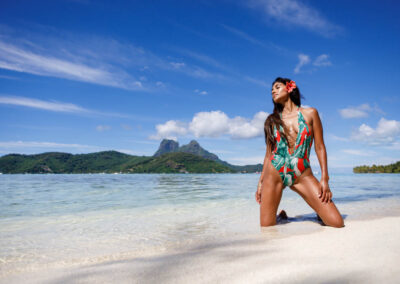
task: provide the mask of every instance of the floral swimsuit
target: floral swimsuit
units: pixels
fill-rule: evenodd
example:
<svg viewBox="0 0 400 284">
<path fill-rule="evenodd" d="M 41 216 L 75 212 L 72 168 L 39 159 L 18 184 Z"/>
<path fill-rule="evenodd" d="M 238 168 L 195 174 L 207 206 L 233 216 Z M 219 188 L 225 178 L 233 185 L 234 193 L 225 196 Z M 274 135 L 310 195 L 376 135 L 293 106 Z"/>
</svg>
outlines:
<svg viewBox="0 0 400 284">
<path fill-rule="evenodd" d="M 298 107 L 298 116 L 299 132 L 295 143 L 294 152 L 291 154 L 286 139 L 281 139 L 280 132 L 277 130 L 275 124 L 273 130 L 276 143 L 276 147 L 273 151 L 270 159 L 273 166 L 277 169 L 285 187 L 293 185 L 294 181 L 299 177 L 304 170 L 310 167 L 309 155 L 312 143 L 312 139 L 309 127 Z M 280 125 L 280 131 L 284 134 L 284 129 Z M 281 112 L 280 117 L 282 118 Z"/>
</svg>

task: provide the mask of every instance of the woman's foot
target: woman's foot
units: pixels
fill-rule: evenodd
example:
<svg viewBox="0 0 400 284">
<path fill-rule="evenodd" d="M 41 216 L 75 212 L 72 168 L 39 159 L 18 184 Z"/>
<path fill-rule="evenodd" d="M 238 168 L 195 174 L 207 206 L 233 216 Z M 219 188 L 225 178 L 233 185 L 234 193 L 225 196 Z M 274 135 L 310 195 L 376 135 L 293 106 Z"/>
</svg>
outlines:
<svg viewBox="0 0 400 284">
<path fill-rule="evenodd" d="M 285 210 L 281 210 L 277 217 L 277 220 L 278 222 L 283 220 L 287 220 L 288 218 L 287 214 L 286 214 Z"/>
</svg>

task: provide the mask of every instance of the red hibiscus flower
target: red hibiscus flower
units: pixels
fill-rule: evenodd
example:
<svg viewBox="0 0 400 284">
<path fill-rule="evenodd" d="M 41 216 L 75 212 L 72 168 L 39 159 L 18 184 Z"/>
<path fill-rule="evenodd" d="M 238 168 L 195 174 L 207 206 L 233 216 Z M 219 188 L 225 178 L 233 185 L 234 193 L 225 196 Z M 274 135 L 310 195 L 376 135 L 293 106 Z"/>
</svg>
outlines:
<svg viewBox="0 0 400 284">
<path fill-rule="evenodd" d="M 295 81 L 291 80 L 293 81 L 287 82 L 286 83 L 286 89 L 290 94 L 293 90 L 293 89 L 297 88 L 296 85 Z"/>
</svg>

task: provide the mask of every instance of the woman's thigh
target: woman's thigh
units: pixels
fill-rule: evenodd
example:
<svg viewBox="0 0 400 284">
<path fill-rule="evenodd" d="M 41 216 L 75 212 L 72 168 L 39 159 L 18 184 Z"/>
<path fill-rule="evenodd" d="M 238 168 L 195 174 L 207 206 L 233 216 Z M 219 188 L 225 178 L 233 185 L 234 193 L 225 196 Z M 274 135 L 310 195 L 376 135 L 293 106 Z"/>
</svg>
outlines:
<svg viewBox="0 0 400 284">
<path fill-rule="evenodd" d="M 326 203 L 321 201 L 319 197 L 319 189 L 321 186 L 318 180 L 315 178 L 310 169 L 309 173 L 304 176 L 305 172 L 299 177 L 297 182 L 290 187 L 293 190 L 303 197 L 303 198 L 315 211 L 321 218 L 325 225 L 336 227 L 343 227 L 344 225 L 342 217 L 339 212 L 333 201 Z"/>
<path fill-rule="evenodd" d="M 276 215 L 282 195 L 284 187 L 283 183 L 278 172 L 271 163 L 269 163 L 262 184 L 261 193 L 260 216 L 260 226 L 270 226 L 276 224 Z"/>
</svg>

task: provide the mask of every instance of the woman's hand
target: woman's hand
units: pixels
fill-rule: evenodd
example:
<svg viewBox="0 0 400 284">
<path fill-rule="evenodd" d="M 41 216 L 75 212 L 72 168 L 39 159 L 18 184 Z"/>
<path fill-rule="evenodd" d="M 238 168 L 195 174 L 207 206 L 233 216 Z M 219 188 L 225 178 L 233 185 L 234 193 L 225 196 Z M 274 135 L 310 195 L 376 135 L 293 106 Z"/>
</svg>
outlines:
<svg viewBox="0 0 400 284">
<path fill-rule="evenodd" d="M 256 201 L 260 204 L 261 204 L 261 187 L 262 185 L 261 180 L 258 184 L 256 193 L 255 194 Z"/>
<path fill-rule="evenodd" d="M 331 202 L 332 194 L 332 193 L 330 190 L 329 185 L 327 180 L 324 179 L 320 181 L 320 188 L 319 197 L 321 201 L 326 203 Z"/>
</svg>

